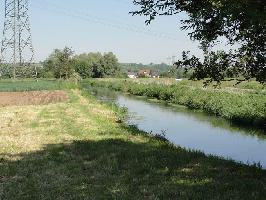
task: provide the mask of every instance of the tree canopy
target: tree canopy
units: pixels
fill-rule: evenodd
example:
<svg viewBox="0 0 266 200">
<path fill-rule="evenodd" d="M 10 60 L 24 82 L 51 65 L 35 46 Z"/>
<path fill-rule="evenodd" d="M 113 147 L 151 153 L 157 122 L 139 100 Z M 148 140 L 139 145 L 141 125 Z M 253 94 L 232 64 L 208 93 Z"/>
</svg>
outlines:
<svg viewBox="0 0 266 200">
<path fill-rule="evenodd" d="M 187 13 L 188 19 L 182 20 L 182 30 L 190 30 L 189 35 L 191 39 L 200 41 L 201 45 L 205 52 L 218 40 L 222 37 L 224 37 L 228 40 L 229 44 L 236 44 L 240 47 L 234 52 L 229 52 L 239 58 L 237 63 L 239 68 L 244 73 L 246 77 L 256 77 L 259 81 L 264 82 L 266 81 L 266 8 L 266 0 L 134 0 L 134 4 L 139 7 L 139 10 L 132 12 L 133 15 L 142 15 L 147 16 L 146 24 L 150 24 L 157 16 L 168 15 L 174 15 L 183 12 Z"/>
<path fill-rule="evenodd" d="M 75 64 L 74 69 L 75 67 L 76 72 L 78 72 L 82 78 L 91 78 L 89 77 L 97 78 L 101 78 L 105 77 L 116 76 L 120 73 L 121 69 L 116 56 L 111 52 L 107 53 L 103 53 L 105 54 L 97 53 L 90 53 L 86 54 L 86 53 L 79 55 L 75 57 Z"/>
<path fill-rule="evenodd" d="M 73 63 L 74 60 L 73 59 L 74 51 L 70 48 L 66 47 L 62 50 L 58 49 L 55 49 L 52 53 L 46 60 L 44 63 L 44 72 L 42 73 L 48 74 L 51 76 L 55 76 L 53 77 L 62 79 L 68 79 L 74 74 Z"/>
<path fill-rule="evenodd" d="M 78 55 L 74 55 L 74 51 L 66 46 L 63 50 L 55 49 L 48 58 L 44 61 L 42 70 L 41 71 L 40 77 L 53 78 L 67 79 L 78 76 L 82 78 L 98 78 L 114 76 L 119 76 L 121 72 L 121 69 L 116 56 L 111 52 L 102 54 L 100 53 L 85 53 Z"/>
</svg>

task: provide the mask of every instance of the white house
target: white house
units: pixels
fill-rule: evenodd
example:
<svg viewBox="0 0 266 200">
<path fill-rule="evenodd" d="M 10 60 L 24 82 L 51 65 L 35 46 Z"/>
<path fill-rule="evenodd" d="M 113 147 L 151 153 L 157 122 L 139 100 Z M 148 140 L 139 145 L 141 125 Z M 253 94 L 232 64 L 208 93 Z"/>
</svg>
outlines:
<svg viewBox="0 0 266 200">
<path fill-rule="evenodd" d="M 128 77 L 132 79 L 138 78 L 137 77 L 137 73 L 132 72 L 128 72 Z"/>
</svg>

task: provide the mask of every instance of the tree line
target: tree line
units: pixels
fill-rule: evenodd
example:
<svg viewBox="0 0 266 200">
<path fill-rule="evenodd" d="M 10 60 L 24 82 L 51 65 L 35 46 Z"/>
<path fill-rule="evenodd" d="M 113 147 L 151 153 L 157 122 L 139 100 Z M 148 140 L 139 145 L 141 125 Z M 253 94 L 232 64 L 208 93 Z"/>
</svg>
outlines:
<svg viewBox="0 0 266 200">
<path fill-rule="evenodd" d="M 117 77 L 125 76 L 122 71 L 120 65 L 116 56 L 112 52 L 104 53 L 84 53 L 79 55 L 75 55 L 73 49 L 66 47 L 63 49 L 55 49 L 49 56 L 46 60 L 38 64 L 33 64 L 30 66 L 16 66 L 17 74 L 17 78 L 32 78 L 37 74 L 37 78 L 46 78 L 67 79 L 76 78 L 80 79 L 91 78 Z M 1 71 L 0 78 L 11 78 L 12 76 L 14 66 L 10 65 L 1 65 Z"/>
<path fill-rule="evenodd" d="M 161 74 L 167 72 L 173 67 L 165 63 L 156 64 L 154 63 L 147 64 L 139 63 L 121 63 L 122 70 L 126 71 L 137 72 L 142 69 L 149 69 L 153 71 L 155 71 Z"/>
<path fill-rule="evenodd" d="M 57 49 L 53 51 L 53 52 L 43 63 L 43 67 L 39 75 L 46 78 L 52 77 L 60 79 L 68 79 L 74 76 L 78 76 L 83 79 L 88 78 L 95 78 L 114 77 L 122 76 L 121 69 L 116 56 L 112 52 L 104 53 L 84 53 L 79 55 L 75 55 L 72 49 L 67 47 L 62 50 Z"/>
</svg>

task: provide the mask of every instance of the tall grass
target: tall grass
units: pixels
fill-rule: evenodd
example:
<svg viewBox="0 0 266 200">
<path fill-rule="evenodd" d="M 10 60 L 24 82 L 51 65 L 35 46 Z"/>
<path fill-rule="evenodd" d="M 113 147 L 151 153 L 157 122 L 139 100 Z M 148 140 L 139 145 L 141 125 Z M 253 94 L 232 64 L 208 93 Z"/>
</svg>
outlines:
<svg viewBox="0 0 266 200">
<path fill-rule="evenodd" d="M 52 80 L 41 80 L 35 81 L 37 80 L 15 80 L 17 81 L 9 80 L 1 80 L 0 83 L 0 92 L 14 92 L 23 91 L 50 90 L 72 89 L 79 87 L 78 86 L 76 83 L 68 81 Z"/>
<path fill-rule="evenodd" d="M 113 90 L 120 91 L 140 96 L 145 96 L 177 104 L 184 105 L 192 109 L 200 109 L 208 113 L 225 118 L 235 123 L 239 123 L 250 126 L 256 126 L 266 128 L 266 95 L 250 93 L 234 93 L 221 90 L 209 90 L 196 87 L 192 87 L 182 84 L 174 84 L 170 85 L 150 83 L 140 83 L 130 80 L 114 79 L 106 81 L 101 80 L 89 80 L 85 82 L 95 86 L 109 88 Z"/>
</svg>

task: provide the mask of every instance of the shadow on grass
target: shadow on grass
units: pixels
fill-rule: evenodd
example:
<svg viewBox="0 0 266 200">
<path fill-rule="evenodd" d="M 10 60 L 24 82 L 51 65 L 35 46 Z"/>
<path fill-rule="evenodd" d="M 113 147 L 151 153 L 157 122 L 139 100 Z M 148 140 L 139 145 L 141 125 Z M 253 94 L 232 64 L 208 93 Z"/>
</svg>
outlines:
<svg viewBox="0 0 266 200">
<path fill-rule="evenodd" d="M 87 199 L 206 199 L 263 199 L 266 194 L 266 175 L 265 171 L 236 164 L 230 161 L 225 161 L 214 158 L 207 158 L 203 154 L 190 152 L 178 148 L 174 148 L 165 143 L 151 141 L 144 143 L 135 143 L 119 139 L 108 139 L 97 141 L 75 141 L 69 144 L 50 144 L 44 147 L 41 151 L 25 154 L 16 155 L 21 158 L 16 161 L 9 161 L 4 158 L 8 155 L 0 155 L 0 174 L 0 199 Z"/>
</svg>

